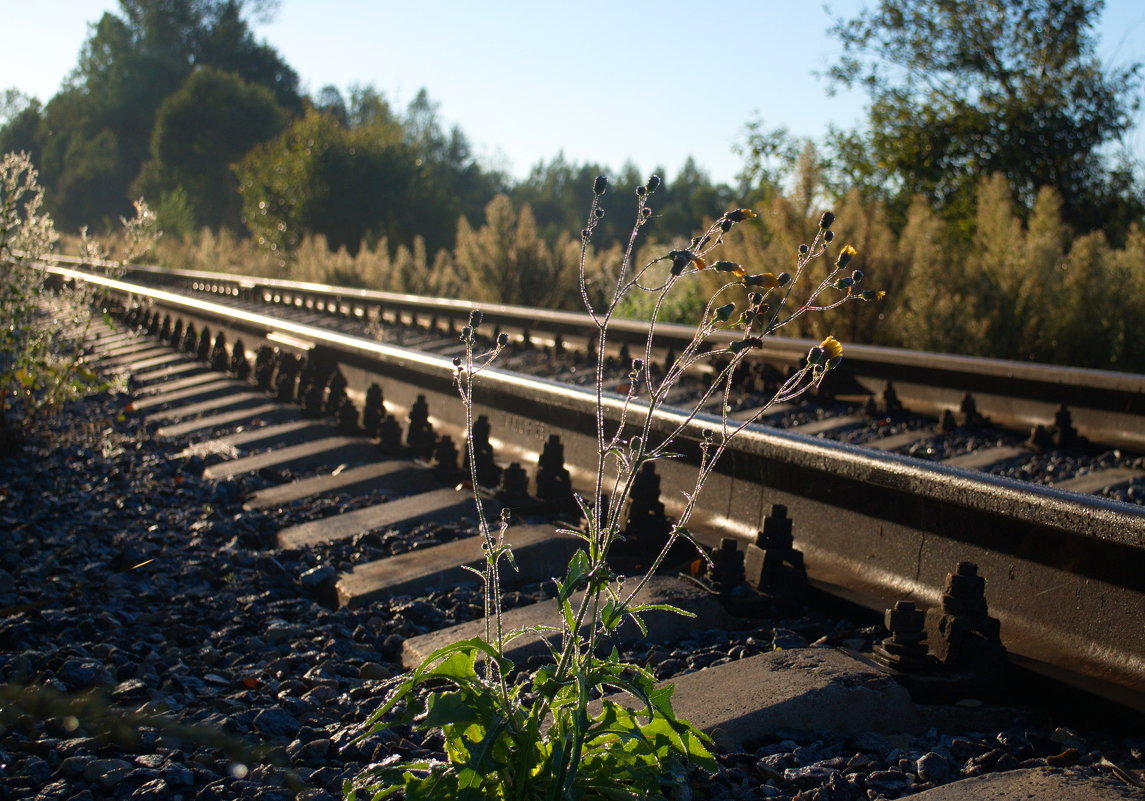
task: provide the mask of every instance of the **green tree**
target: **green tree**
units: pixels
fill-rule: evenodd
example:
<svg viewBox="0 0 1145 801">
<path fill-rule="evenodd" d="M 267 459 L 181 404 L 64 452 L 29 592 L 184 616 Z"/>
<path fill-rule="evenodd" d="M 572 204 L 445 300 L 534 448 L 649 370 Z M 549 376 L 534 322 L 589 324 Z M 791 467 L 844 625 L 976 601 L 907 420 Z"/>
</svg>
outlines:
<svg viewBox="0 0 1145 801">
<path fill-rule="evenodd" d="M 227 227 L 238 229 L 241 224 L 241 199 L 238 194 L 238 182 L 230 167 L 256 144 L 274 138 L 285 127 L 286 115 L 267 86 L 247 82 L 235 75 L 212 67 L 202 67 L 195 70 L 180 89 L 168 96 L 158 108 L 151 144 L 151 159 L 144 167 L 135 194 L 160 196 L 181 187 L 197 223 L 214 228 Z"/>
<path fill-rule="evenodd" d="M 120 0 L 118 14 L 107 12 L 92 28 L 68 83 L 40 111 L 30 106 L 0 130 L 0 141 L 33 152 L 39 160 L 48 206 L 63 228 L 109 223 L 131 212 L 132 188 L 145 162 L 151 158 L 152 133 L 158 110 L 165 100 L 180 89 L 197 66 L 213 66 L 271 90 L 278 104 L 289 110 L 302 111 L 297 76 L 268 45 L 256 43 L 242 16 L 266 7 L 265 3 L 244 3 L 237 0 Z"/>
<path fill-rule="evenodd" d="M 1093 26 L 1104 4 L 1100 0 L 882 0 L 853 19 L 837 21 L 831 32 L 842 41 L 842 55 L 829 76 L 843 87 L 863 86 L 869 95 L 869 134 L 835 134 L 834 143 L 839 172 L 859 185 L 881 184 L 898 198 L 902 213 L 912 194 L 919 193 L 954 217 L 971 220 L 979 179 L 998 172 L 1006 177 L 1024 214 L 1030 212 L 1041 186 L 1051 186 L 1061 195 L 1064 219 L 1079 231 L 1103 229 L 1123 238 L 1129 222 L 1145 211 L 1128 169 L 1109 164 L 1104 149 L 1128 130 L 1139 101 L 1140 62 L 1121 69 L 1105 69 L 1094 53 Z"/>
<path fill-rule="evenodd" d="M 402 127 L 393 121 L 346 129 L 334 117 L 312 110 L 276 138 L 253 148 L 236 167 L 243 201 L 243 220 L 259 242 L 280 253 L 285 263 L 305 234 L 323 234 L 333 252 L 344 246 L 354 256 L 363 242 L 386 237 L 395 242 L 411 241 L 418 228 L 407 204 L 416 160 L 404 142 Z"/>
</svg>

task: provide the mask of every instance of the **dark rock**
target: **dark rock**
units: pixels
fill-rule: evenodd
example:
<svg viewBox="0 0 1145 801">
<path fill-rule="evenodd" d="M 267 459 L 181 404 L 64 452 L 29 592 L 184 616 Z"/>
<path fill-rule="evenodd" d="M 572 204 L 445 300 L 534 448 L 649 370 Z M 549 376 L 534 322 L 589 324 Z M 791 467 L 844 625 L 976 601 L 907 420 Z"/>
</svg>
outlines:
<svg viewBox="0 0 1145 801">
<path fill-rule="evenodd" d="M 83 775 L 86 780 L 96 783 L 105 791 L 110 790 L 124 780 L 132 772 L 133 768 L 131 764 L 121 759 L 107 758 L 91 760 L 84 765 Z"/>
<path fill-rule="evenodd" d="M 52 769 L 48 762 L 38 756 L 30 755 L 24 762 L 15 772 L 15 775 L 29 779 L 36 784 L 40 784 L 46 781 L 52 774 Z M 0 770 L 4 770 L 1 766 Z"/>
<path fill-rule="evenodd" d="M 965 762 L 988 752 L 992 749 L 979 742 L 961 738 L 955 738 L 951 741 L 950 748 L 950 752 L 954 759 L 960 762 Z"/>
<path fill-rule="evenodd" d="M 169 790 L 167 782 L 160 778 L 155 778 L 139 786 L 135 790 L 129 797 L 133 801 L 149 801 L 153 799 L 165 797 Z"/>
<path fill-rule="evenodd" d="M 896 798 L 911 790 L 914 784 L 913 776 L 896 771 L 876 771 L 869 774 L 865 780 L 866 787 L 889 798 Z"/>
<path fill-rule="evenodd" d="M 841 777 L 838 771 L 816 765 L 811 765 L 803 767 L 793 768 L 785 770 L 783 776 L 784 780 L 800 788 L 816 787 L 824 784 L 833 777 Z"/>
<path fill-rule="evenodd" d="M 365 680 L 383 680 L 391 678 L 394 675 L 392 670 L 376 662 L 366 662 L 358 668 L 358 678 Z"/>
<path fill-rule="evenodd" d="M 920 779 L 935 784 L 939 784 L 947 780 L 951 774 L 952 766 L 946 758 L 936 752 L 929 752 L 920 757 L 917 761 L 917 771 Z"/>
<path fill-rule="evenodd" d="M 253 719 L 253 725 L 262 734 L 273 737 L 287 737 L 296 734 L 301 725 L 293 716 L 278 708 L 268 708 L 259 712 Z"/>
</svg>

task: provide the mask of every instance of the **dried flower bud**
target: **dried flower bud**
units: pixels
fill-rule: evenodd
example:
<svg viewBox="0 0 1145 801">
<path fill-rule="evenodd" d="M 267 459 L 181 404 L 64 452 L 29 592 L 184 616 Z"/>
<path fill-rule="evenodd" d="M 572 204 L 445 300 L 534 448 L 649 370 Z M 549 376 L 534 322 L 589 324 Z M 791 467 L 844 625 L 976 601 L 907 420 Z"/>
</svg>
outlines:
<svg viewBox="0 0 1145 801">
<path fill-rule="evenodd" d="M 827 243 L 829 243 L 833 241 L 835 237 L 835 233 L 832 229 L 825 232 L 824 238 Z"/>
<path fill-rule="evenodd" d="M 829 211 L 823 212 L 819 223 L 819 227 L 824 230 L 829 229 L 835 220 L 835 215 Z"/>
<path fill-rule="evenodd" d="M 747 338 L 731 342 L 728 349 L 732 353 L 737 353 L 755 347 L 761 347 L 763 343 L 759 337 L 747 337 Z"/>
<path fill-rule="evenodd" d="M 853 270 L 851 277 L 854 284 L 858 284 L 862 282 L 865 276 L 862 270 Z"/>
<path fill-rule="evenodd" d="M 867 290 L 861 293 L 862 299 L 866 301 L 881 300 L 886 296 L 886 291 Z"/>
<path fill-rule="evenodd" d="M 471 311 L 469 317 L 469 324 L 474 330 L 480 326 L 483 319 L 483 315 L 481 311 L 476 309 Z"/>
<path fill-rule="evenodd" d="M 811 348 L 808 353 L 806 358 L 807 364 L 813 366 L 821 364 L 827 356 L 823 348 L 817 346 Z"/>
<path fill-rule="evenodd" d="M 460 369 L 462 365 L 462 361 L 460 357 L 455 357 L 452 361 L 453 366 L 458 369 Z"/>
<path fill-rule="evenodd" d="M 852 259 L 856 254 L 856 250 L 850 244 L 843 247 L 838 256 L 836 264 L 839 269 L 845 269 Z"/>
<path fill-rule="evenodd" d="M 798 251 L 800 255 L 805 255 L 809 252 L 810 248 L 805 242 L 799 245 Z"/>
<path fill-rule="evenodd" d="M 591 231 L 588 227 L 581 230 L 581 235 L 583 239 L 587 239 L 591 236 Z"/>
<path fill-rule="evenodd" d="M 641 185 L 636 188 L 636 193 L 638 197 L 643 197 L 648 194 L 648 190 L 646 186 Z"/>
<path fill-rule="evenodd" d="M 752 286 L 761 287 L 767 289 L 776 288 L 781 285 L 774 274 L 769 272 L 760 274 L 751 275 L 743 277 L 743 283 L 747 286 Z"/>
<path fill-rule="evenodd" d="M 758 306 L 763 300 L 765 296 L 761 293 L 757 292 L 753 292 L 749 294 L 749 302 L 754 306 Z"/>
<path fill-rule="evenodd" d="M 645 220 L 652 215 L 652 211 L 649 207 L 645 207 L 641 209 L 641 215 Z"/>
<path fill-rule="evenodd" d="M 729 232 L 733 225 L 732 221 L 727 219 L 723 219 L 719 221 L 719 226 L 722 232 Z"/>
<path fill-rule="evenodd" d="M 636 374 L 643 370 L 644 366 L 644 362 L 642 358 L 637 357 L 632 359 L 632 369 Z"/>
<path fill-rule="evenodd" d="M 847 276 L 839 279 L 836 283 L 836 287 L 840 289 L 849 289 L 854 283 L 851 277 Z"/>
<path fill-rule="evenodd" d="M 727 322 L 730 318 L 735 308 L 735 303 L 729 303 L 720 307 L 715 310 L 715 319 L 719 322 Z"/>
<path fill-rule="evenodd" d="M 673 250 L 668 255 L 672 260 L 671 274 L 677 276 L 683 273 L 683 272 L 689 264 L 697 260 L 697 258 L 693 252 L 689 250 Z"/>
<path fill-rule="evenodd" d="M 464 342 L 468 342 L 472 341 L 473 337 L 473 329 L 469 326 L 465 326 L 460 333 L 460 340 Z"/>
<path fill-rule="evenodd" d="M 757 217 L 756 213 L 750 209 L 742 208 L 729 211 L 723 217 L 733 223 L 741 222 L 745 220 Z"/>
<path fill-rule="evenodd" d="M 498 335 L 497 340 L 497 347 L 505 347 L 509 341 L 509 337 L 507 333 L 502 332 Z"/>
<path fill-rule="evenodd" d="M 608 185 L 608 181 L 606 177 L 602 175 L 600 175 L 595 178 L 593 189 L 594 194 L 599 196 L 604 194 Z"/>
<path fill-rule="evenodd" d="M 661 183 L 661 178 L 657 175 L 651 175 L 647 182 L 647 188 L 650 193 L 656 191 Z"/>
<path fill-rule="evenodd" d="M 601 219 L 605 216 L 605 212 L 603 208 L 598 208 L 594 209 L 594 214 L 597 219 Z"/>
<path fill-rule="evenodd" d="M 780 273 L 777 277 L 777 280 L 780 287 L 786 286 L 791 280 L 791 274 L 785 271 Z"/>
</svg>

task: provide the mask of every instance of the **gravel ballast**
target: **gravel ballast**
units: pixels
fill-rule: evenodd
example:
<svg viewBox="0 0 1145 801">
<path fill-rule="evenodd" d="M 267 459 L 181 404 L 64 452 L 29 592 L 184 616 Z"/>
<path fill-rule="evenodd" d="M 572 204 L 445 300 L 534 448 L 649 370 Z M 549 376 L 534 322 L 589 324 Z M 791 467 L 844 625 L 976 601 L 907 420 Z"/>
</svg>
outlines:
<svg viewBox="0 0 1145 801">
<path fill-rule="evenodd" d="M 79 801 L 90 799 L 327 799 L 339 797 L 343 780 L 370 763 L 398 753 L 412 756 L 436 753 L 441 743 L 396 729 L 358 743 L 351 742 L 395 674 L 404 639 L 481 615 L 481 594 L 475 582 L 421 597 L 398 597 L 360 609 L 330 609 L 321 602 L 325 577 L 365 561 L 469 535 L 468 522 L 373 532 L 338 543 L 285 552 L 272 546 L 280 525 L 355 508 L 364 500 L 332 495 L 277 510 L 243 511 L 241 502 L 252 491 L 293 477 L 260 475 L 220 482 L 204 481 L 202 457 L 177 457 L 189 441 L 154 439 L 125 394 L 104 394 L 74 402 L 38 437 L 0 462 L 0 799 Z M 720 773 L 701 782 L 709 799 L 788 799 L 828 801 L 894 798 L 972 775 L 1018 767 L 1055 764 L 1085 773 L 1108 772 L 1101 762 L 1142 760 L 1145 741 L 1085 736 L 1041 720 L 951 733 L 936 726 L 920 736 L 807 737 L 783 733 L 745 753 L 722 755 Z M 810 644 L 868 646 L 873 631 L 812 615 L 798 620 L 766 621 L 739 632 L 698 632 L 690 642 L 644 644 L 629 653 L 666 678 L 779 647 Z M 548 582 L 520 588 L 506 599 L 509 608 L 550 595 Z"/>
</svg>

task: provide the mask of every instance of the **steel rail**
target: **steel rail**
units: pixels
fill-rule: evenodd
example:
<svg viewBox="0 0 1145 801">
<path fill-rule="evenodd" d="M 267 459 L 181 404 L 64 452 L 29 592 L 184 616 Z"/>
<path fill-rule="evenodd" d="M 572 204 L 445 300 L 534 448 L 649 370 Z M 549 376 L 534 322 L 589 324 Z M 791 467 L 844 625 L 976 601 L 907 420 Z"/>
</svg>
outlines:
<svg viewBox="0 0 1145 801">
<path fill-rule="evenodd" d="M 704 489 L 701 504 L 701 537 L 711 544 L 721 535 L 753 540 L 765 511 L 774 503 L 786 504 L 795 523 L 796 544 L 805 554 L 811 579 L 820 587 L 879 610 L 898 598 L 936 607 L 946 575 L 958 561 L 975 561 L 986 580 L 990 613 L 1000 619 L 1003 641 L 1015 659 L 1034 669 L 1094 690 L 1140 711 L 1145 706 L 1145 510 L 1127 504 L 844 445 L 778 430 L 753 427 L 739 435 Z M 307 352 L 310 359 L 342 372 L 352 398 L 361 399 L 370 383 L 381 383 L 388 404 L 407 409 L 418 394 L 428 396 L 434 425 L 459 426 L 462 413 L 454 391 L 452 360 L 152 287 L 56 267 L 59 277 L 102 284 L 126 305 L 142 304 L 242 341 L 248 350 L 264 344 Z M 487 415 L 504 454 L 523 459 L 537 455 L 551 432 L 560 434 L 574 482 L 583 486 L 595 461 L 594 396 L 583 389 L 491 368 L 483 374 L 478 391 L 478 413 Z M 701 430 L 718 425 L 718 418 L 701 416 L 686 427 L 680 440 L 682 459 L 657 463 L 665 503 L 671 512 L 693 481 Z M 652 428 L 662 436 L 682 420 L 678 412 L 663 412 L 655 417 Z M 605 412 L 615 420 L 621 399 L 609 396 Z"/>
<path fill-rule="evenodd" d="M 1059 407 L 1069 408 L 1074 426 L 1082 436 L 1107 446 L 1145 452 L 1145 375 L 860 345 L 847 344 L 844 362 L 825 385 L 827 390 L 850 398 L 880 398 L 887 387 L 892 385 L 899 400 L 913 412 L 940 418 L 947 410 L 957 415 L 967 394 L 974 398 L 978 412 L 999 426 L 1021 431 L 1052 425 Z M 167 270 L 151 266 L 128 265 L 126 276 L 139 282 L 265 303 L 328 311 L 343 315 L 376 316 L 383 321 L 462 324 L 475 302 L 415 296 L 310 283 L 193 271 Z M 494 304 L 479 304 L 491 325 L 518 339 L 529 337 L 540 344 L 553 345 L 558 335 L 567 342 L 584 343 L 596 335 L 588 315 Z M 815 341 L 799 338 L 771 337 L 755 357 L 784 371 L 798 364 Z M 664 324 L 657 326 L 656 351 L 661 358 L 670 350 L 681 352 L 695 333 L 691 326 Z M 645 343 L 647 327 L 636 321 L 615 320 L 609 332 L 616 347 L 626 343 L 636 356 Z M 731 339 L 733 334 L 720 332 L 712 340 Z"/>
</svg>

